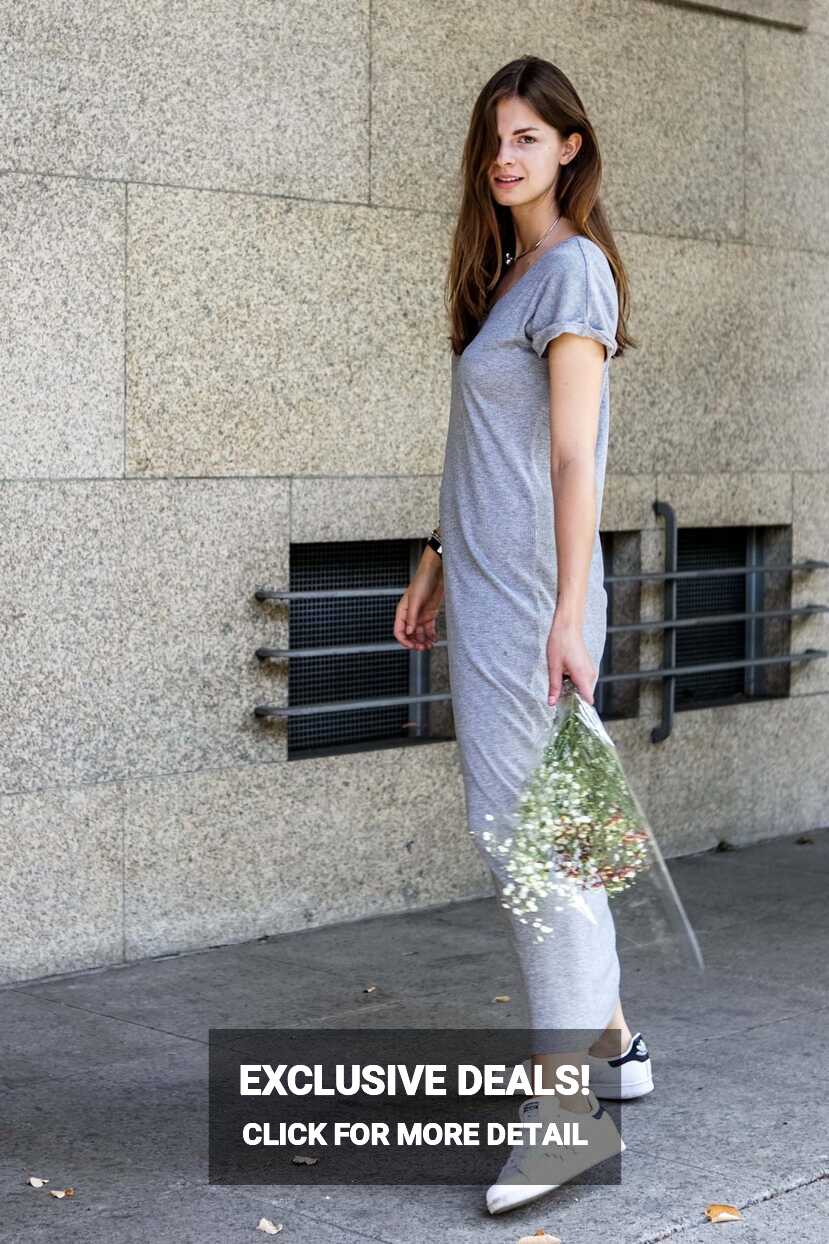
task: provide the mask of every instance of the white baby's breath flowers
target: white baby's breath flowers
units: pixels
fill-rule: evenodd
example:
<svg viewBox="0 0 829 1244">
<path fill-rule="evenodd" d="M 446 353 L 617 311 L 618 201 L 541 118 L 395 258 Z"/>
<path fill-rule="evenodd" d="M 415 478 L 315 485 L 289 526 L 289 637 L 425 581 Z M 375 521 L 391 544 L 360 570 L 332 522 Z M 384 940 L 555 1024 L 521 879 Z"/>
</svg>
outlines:
<svg viewBox="0 0 829 1244">
<path fill-rule="evenodd" d="M 556 912 L 574 908 L 596 923 L 584 892 L 603 888 L 610 897 L 631 886 L 639 873 L 650 866 L 648 829 L 628 786 L 612 742 L 599 721 L 598 730 L 577 692 L 562 695 L 541 759 L 522 791 L 517 811 L 506 815 L 485 814 L 485 820 L 498 824 L 499 833 L 486 829 L 479 834 L 490 853 L 499 857 L 509 880 L 502 887 L 502 906 L 528 925 L 527 916 L 540 911 L 539 902 L 558 897 L 563 901 L 553 906 Z M 531 922 L 539 942 L 555 929 L 537 918 Z"/>
</svg>

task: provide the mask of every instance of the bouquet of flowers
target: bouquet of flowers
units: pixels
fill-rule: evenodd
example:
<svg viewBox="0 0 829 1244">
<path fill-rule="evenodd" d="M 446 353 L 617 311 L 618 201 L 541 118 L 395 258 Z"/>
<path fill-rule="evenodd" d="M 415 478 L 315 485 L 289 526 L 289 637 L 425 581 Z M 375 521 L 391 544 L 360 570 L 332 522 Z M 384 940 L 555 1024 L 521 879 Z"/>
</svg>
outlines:
<svg viewBox="0 0 829 1244">
<path fill-rule="evenodd" d="M 602 888 L 610 898 L 619 895 L 645 878 L 660 891 L 660 918 L 667 908 L 674 926 L 683 932 L 698 966 L 702 966 L 701 954 L 646 817 L 627 780 L 615 746 L 593 706 L 583 699 L 570 678 L 565 677 L 547 738 L 542 745 L 540 759 L 527 780 L 516 809 L 497 833 L 487 829 L 480 834 L 486 850 L 499 858 L 499 871 L 508 875 L 502 889 L 502 905 L 535 928 L 539 943 L 554 929 L 537 915 L 540 900 L 557 912 L 570 905 L 595 924 L 595 918 L 585 895 Z M 485 819 L 493 823 L 497 818 L 489 813 Z"/>
</svg>

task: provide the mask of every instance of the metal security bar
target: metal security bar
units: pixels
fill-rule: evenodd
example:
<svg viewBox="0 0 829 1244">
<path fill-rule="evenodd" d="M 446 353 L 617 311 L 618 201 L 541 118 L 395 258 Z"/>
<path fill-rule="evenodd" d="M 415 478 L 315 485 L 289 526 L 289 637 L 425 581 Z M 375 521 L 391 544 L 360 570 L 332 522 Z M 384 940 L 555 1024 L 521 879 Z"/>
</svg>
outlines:
<svg viewBox="0 0 829 1244">
<path fill-rule="evenodd" d="M 678 619 L 677 589 L 679 581 L 686 579 L 696 580 L 725 575 L 758 575 L 782 570 L 808 572 L 827 567 L 829 563 L 809 559 L 805 561 L 771 565 L 758 564 L 678 571 L 678 525 L 675 511 L 668 502 L 658 500 L 653 503 L 654 513 L 665 520 L 665 571 L 657 574 L 634 576 L 643 582 L 660 580 L 664 583 L 662 628 L 663 632 L 663 664 L 656 670 L 637 671 L 639 676 L 660 677 L 662 684 L 662 720 L 651 732 L 651 742 L 659 743 L 671 734 L 675 710 L 676 678 L 740 668 L 753 670 L 761 666 L 786 664 L 823 658 L 829 655 L 826 650 L 814 649 L 772 657 L 752 657 L 743 661 L 713 662 L 696 665 L 677 665 L 677 632 L 682 621 L 691 621 L 697 625 L 712 625 L 724 620 L 723 615 L 708 614 L 702 619 Z M 800 610 L 768 611 L 783 616 L 795 616 Z M 825 606 L 806 606 L 807 612 L 823 612 Z M 748 610 L 746 615 L 752 619 L 758 617 L 758 610 Z M 617 680 L 625 676 L 609 675 L 607 680 Z M 755 601 L 758 593 L 752 592 L 748 598 Z"/>
<path fill-rule="evenodd" d="M 291 543 L 287 585 L 290 594 L 286 646 L 290 659 L 286 667 L 286 704 L 294 709 L 341 704 L 343 709 L 288 713 L 286 738 L 288 758 L 432 739 L 431 714 L 446 707 L 406 699 L 430 692 L 430 652 L 411 651 L 393 641 L 393 621 L 399 596 L 382 590 L 394 584 L 408 584 L 420 558 L 419 541 L 408 539 L 388 540 L 322 541 Z M 360 702 L 361 708 L 347 707 Z"/>
<path fill-rule="evenodd" d="M 829 606 L 815 603 L 785 609 L 755 610 L 677 618 L 676 589 L 677 581 L 727 575 L 754 575 L 786 571 L 810 572 L 829 568 L 829 562 L 812 559 L 790 563 L 752 566 L 744 565 L 685 571 L 677 570 L 677 522 L 674 510 L 667 502 L 655 501 L 654 512 L 665 519 L 666 567 L 664 571 L 604 576 L 604 583 L 636 582 L 664 584 L 664 618 L 607 626 L 607 635 L 634 632 L 663 631 L 663 662 L 660 667 L 600 675 L 596 683 L 662 680 L 662 721 L 651 731 L 652 742 L 660 742 L 670 735 L 675 711 L 674 692 L 676 678 L 733 669 L 797 663 L 829 657 L 829 650 L 810 649 L 772 657 L 754 656 L 746 660 L 676 665 L 676 633 L 682 628 L 701 627 L 728 621 L 808 616 L 829 611 Z M 419 704 L 452 699 L 450 691 L 392 696 L 384 696 L 291 706 L 262 704 L 254 707 L 254 715 L 261 718 L 285 718 L 402 704 Z M 400 596 L 406 589 L 407 583 L 367 588 L 313 590 L 257 589 L 253 595 L 260 602 L 271 601 L 289 605 L 291 601 L 330 598 Z M 396 640 L 378 642 L 290 648 L 259 647 L 254 655 L 261 661 L 402 650 Z M 447 640 L 437 640 L 433 647 L 446 647 Z"/>
</svg>

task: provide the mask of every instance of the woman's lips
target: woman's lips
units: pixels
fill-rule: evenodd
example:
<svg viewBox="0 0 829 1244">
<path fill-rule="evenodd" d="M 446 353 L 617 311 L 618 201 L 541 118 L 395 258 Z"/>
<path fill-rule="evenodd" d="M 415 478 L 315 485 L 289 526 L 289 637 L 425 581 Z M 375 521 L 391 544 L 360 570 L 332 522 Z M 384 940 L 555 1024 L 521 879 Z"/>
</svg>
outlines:
<svg viewBox="0 0 829 1244">
<path fill-rule="evenodd" d="M 506 180 L 502 180 L 496 177 L 495 180 L 497 185 L 504 187 L 507 187 L 512 185 L 519 184 L 523 178 L 519 177 L 514 179 Z"/>
</svg>

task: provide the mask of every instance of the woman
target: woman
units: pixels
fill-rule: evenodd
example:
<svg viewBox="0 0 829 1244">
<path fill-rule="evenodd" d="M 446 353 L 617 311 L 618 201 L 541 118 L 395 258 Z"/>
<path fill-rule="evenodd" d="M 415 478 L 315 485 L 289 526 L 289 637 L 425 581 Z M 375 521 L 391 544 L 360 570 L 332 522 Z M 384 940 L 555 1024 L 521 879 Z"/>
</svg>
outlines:
<svg viewBox="0 0 829 1244">
<path fill-rule="evenodd" d="M 632 343 L 626 334 L 627 280 L 598 196 L 602 166 L 595 135 L 572 84 L 556 66 L 529 55 L 507 64 L 486 83 L 474 106 L 464 151 L 463 193 L 447 284 L 451 323 L 452 395 L 440 499 L 440 522 L 396 611 L 394 637 L 407 648 L 426 650 L 435 643 L 437 611 L 445 601 L 449 670 L 470 833 L 491 870 L 499 900 L 504 879 L 479 837 L 487 816 L 514 809 L 567 674 L 591 704 L 606 635 L 606 597 L 599 529 L 609 422 L 609 359 Z M 543 1051 L 532 1056 L 543 1069 L 543 1086 L 551 1088 L 557 1063 L 590 1061 L 593 1090 L 604 1096 L 633 1097 L 652 1089 L 650 1062 L 641 1034 L 631 1034 L 621 1009 L 614 923 L 604 891 L 589 891 L 590 921 L 576 911 L 546 910 L 556 933 L 549 944 L 539 944 L 530 926 L 509 915 L 524 978 L 532 1028 L 546 1030 Z M 522 1103 L 519 1115 L 576 1119 L 590 1143 L 574 1153 L 516 1148 L 486 1198 L 491 1213 L 526 1203 L 624 1147 L 613 1122 L 592 1094 L 585 1098 L 533 1097 Z M 590 1032 L 590 1059 L 574 1050 L 569 1029 Z"/>
</svg>

